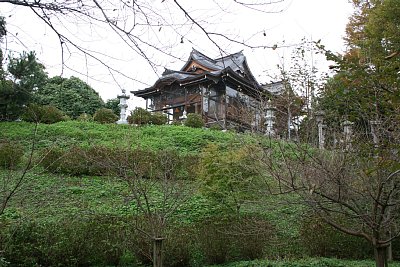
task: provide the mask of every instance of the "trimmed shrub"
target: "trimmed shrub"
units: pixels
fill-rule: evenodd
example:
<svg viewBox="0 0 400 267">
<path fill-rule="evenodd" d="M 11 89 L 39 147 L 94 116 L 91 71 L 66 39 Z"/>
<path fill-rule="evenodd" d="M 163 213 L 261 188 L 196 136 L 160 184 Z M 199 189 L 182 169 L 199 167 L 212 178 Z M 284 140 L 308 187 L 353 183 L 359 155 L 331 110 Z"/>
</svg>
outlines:
<svg viewBox="0 0 400 267">
<path fill-rule="evenodd" d="M 77 119 L 78 121 L 89 122 L 93 121 L 93 117 L 89 114 L 85 113 L 83 113 L 77 117 Z"/>
<path fill-rule="evenodd" d="M 22 116 L 22 119 L 29 122 L 43 123 L 50 124 L 62 121 L 66 120 L 65 119 L 64 113 L 62 111 L 55 107 L 50 105 L 42 106 L 34 104 L 30 105 Z"/>
<path fill-rule="evenodd" d="M 0 168 L 9 169 L 13 169 L 21 162 L 24 152 L 22 146 L 16 143 L 6 142 L 0 142 Z"/>
<path fill-rule="evenodd" d="M 100 123 L 104 124 L 109 123 L 113 123 L 117 121 L 118 120 L 118 116 L 114 114 L 114 113 L 111 109 L 101 108 L 96 111 L 93 117 L 93 120 Z"/>
<path fill-rule="evenodd" d="M 48 124 L 50 124 L 66 120 L 68 119 L 68 116 L 65 116 L 63 112 L 57 108 L 49 105 L 50 106 L 43 106 L 44 113 L 42 117 L 42 121 L 41 122 Z"/>
<path fill-rule="evenodd" d="M 141 125 L 150 124 L 152 121 L 152 114 L 148 111 L 142 108 L 138 107 L 137 107 L 132 111 L 130 116 L 128 116 L 128 123 L 131 124 Z"/>
<path fill-rule="evenodd" d="M 151 114 L 151 123 L 155 125 L 162 125 L 166 124 L 168 120 L 167 116 L 164 113 L 158 112 Z"/>
<path fill-rule="evenodd" d="M 204 127 L 204 122 L 201 115 L 200 114 L 190 113 L 187 116 L 187 118 L 184 123 L 184 125 L 189 127 L 196 128 L 200 128 Z"/>
</svg>

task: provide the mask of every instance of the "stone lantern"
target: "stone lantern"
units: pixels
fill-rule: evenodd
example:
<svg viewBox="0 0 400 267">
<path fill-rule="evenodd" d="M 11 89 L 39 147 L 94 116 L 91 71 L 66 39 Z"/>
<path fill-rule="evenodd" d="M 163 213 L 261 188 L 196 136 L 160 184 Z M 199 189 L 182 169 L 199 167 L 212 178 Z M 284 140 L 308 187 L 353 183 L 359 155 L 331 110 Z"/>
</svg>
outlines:
<svg viewBox="0 0 400 267">
<path fill-rule="evenodd" d="M 273 106 L 270 99 L 267 102 L 266 108 L 265 109 L 266 113 L 265 118 L 265 124 L 266 128 L 265 135 L 271 136 L 275 136 L 274 126 L 275 122 L 275 110 L 277 110 Z"/>
<path fill-rule="evenodd" d="M 124 89 L 122 89 L 122 94 L 117 96 L 117 97 L 120 101 L 119 105 L 120 109 L 120 118 L 117 122 L 117 124 L 128 124 L 127 120 L 126 119 L 126 112 L 128 107 L 127 100 L 131 97 L 128 95 L 126 95 L 126 90 Z"/>
<path fill-rule="evenodd" d="M 315 117 L 318 127 L 318 146 L 320 149 L 324 149 L 325 141 L 324 130 L 326 126 L 323 124 L 324 120 L 325 113 L 322 111 L 318 111 L 315 113 Z"/>
</svg>

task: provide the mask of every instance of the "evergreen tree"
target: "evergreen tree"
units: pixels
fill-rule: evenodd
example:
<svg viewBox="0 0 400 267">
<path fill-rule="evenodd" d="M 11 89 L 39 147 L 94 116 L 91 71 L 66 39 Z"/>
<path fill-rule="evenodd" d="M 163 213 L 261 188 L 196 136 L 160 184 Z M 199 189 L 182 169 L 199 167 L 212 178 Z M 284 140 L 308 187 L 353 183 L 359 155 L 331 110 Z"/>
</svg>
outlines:
<svg viewBox="0 0 400 267">
<path fill-rule="evenodd" d="M 42 105 L 51 105 L 56 107 L 64 112 L 69 116 L 75 118 L 84 113 L 93 115 L 97 109 L 104 107 L 104 102 L 96 91 L 90 86 L 83 81 L 76 77 L 66 78 L 56 76 L 50 79 L 49 79 L 47 83 L 35 93 L 35 103 Z"/>
<path fill-rule="evenodd" d="M 23 112 L 25 107 L 31 102 L 33 94 L 36 91 L 46 83 L 47 77 L 44 66 L 37 61 L 36 56 L 34 52 L 25 52 L 18 57 L 10 57 L 8 66 L 7 67 L 7 71 L 1 71 L 0 87 L 0 120 L 13 120 L 18 119 Z"/>
<path fill-rule="evenodd" d="M 119 105 L 120 101 L 118 98 L 115 98 L 107 100 L 105 104 L 105 108 L 110 109 L 118 116 L 120 116 L 120 112 L 121 110 Z"/>
</svg>

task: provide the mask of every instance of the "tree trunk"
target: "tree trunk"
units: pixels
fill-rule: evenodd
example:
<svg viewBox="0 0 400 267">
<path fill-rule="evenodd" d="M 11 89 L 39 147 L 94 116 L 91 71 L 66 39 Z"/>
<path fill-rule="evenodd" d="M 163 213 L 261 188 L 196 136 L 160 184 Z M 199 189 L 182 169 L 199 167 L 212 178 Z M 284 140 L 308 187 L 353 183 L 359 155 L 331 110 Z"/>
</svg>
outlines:
<svg viewBox="0 0 400 267">
<path fill-rule="evenodd" d="M 388 267 L 387 256 L 387 247 L 375 247 L 374 249 L 375 257 L 376 267 Z"/>
<path fill-rule="evenodd" d="M 163 266 L 162 247 L 163 238 L 157 238 L 157 237 L 153 239 L 153 267 L 161 267 Z"/>
<path fill-rule="evenodd" d="M 393 254 L 392 247 L 392 243 L 391 241 L 387 249 L 387 261 L 389 262 L 393 261 Z"/>
</svg>

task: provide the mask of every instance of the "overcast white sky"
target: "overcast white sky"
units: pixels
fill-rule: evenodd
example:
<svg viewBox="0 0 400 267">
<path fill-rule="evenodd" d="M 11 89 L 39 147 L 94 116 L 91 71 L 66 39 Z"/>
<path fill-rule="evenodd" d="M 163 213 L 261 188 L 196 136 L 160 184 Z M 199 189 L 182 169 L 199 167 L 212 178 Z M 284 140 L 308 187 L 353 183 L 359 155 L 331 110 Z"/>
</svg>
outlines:
<svg viewBox="0 0 400 267">
<path fill-rule="evenodd" d="M 231 8 L 230 0 L 219 1 L 222 7 L 229 12 L 222 13 L 213 7 L 216 1 L 211 0 L 203 1 L 181 0 L 181 4 L 196 16 L 207 20 L 209 29 L 227 34 L 237 40 L 271 47 L 276 44 L 280 47 L 300 43 L 302 38 L 309 40 L 320 40 L 328 49 L 338 52 L 343 52 L 345 48 L 343 40 L 345 26 L 352 11 L 352 7 L 347 0 L 286 0 L 282 3 L 271 5 L 267 11 L 284 11 L 275 13 L 263 13 L 236 7 Z M 65 68 L 63 76 L 77 76 L 87 82 L 98 92 L 104 100 L 116 97 L 121 92 L 121 88 L 125 88 L 127 92 L 146 88 L 154 83 L 164 70 L 160 67 L 155 74 L 143 59 L 128 49 L 110 33 L 76 23 L 72 20 L 63 22 L 67 29 L 66 33 L 81 41 L 89 48 L 101 52 L 110 56 L 110 61 L 129 74 L 135 81 L 116 76 L 115 82 L 106 70 L 97 63 L 73 51 L 64 58 L 71 70 Z M 0 14 L 6 18 L 9 35 L 1 47 L 10 51 L 35 50 L 40 61 L 45 65 L 50 76 L 61 75 L 61 56 L 60 47 L 55 34 L 27 9 L 0 3 Z M 238 45 L 222 42 L 221 46 L 229 53 L 234 53 L 243 49 L 251 70 L 260 83 L 270 82 L 271 78 L 277 71 L 276 65 L 288 60 L 291 55 L 290 48 L 266 49 L 249 49 Z M 218 49 L 209 42 L 205 41 L 199 29 L 194 29 L 186 34 L 182 44 L 179 40 L 171 40 L 177 44 L 170 49 L 174 55 L 182 60 L 159 56 L 160 65 L 172 69 L 180 69 L 193 47 L 212 57 L 220 57 Z M 161 42 L 178 38 L 163 28 L 157 37 Z M 159 0 L 149 0 L 156 9 L 164 10 L 166 2 Z M 137 105 L 143 105 L 143 101 L 132 97 L 130 104 L 131 109 Z M 313 64 L 326 68 L 326 63 L 315 57 Z M 171 16 L 171 12 L 166 13 Z"/>
</svg>

